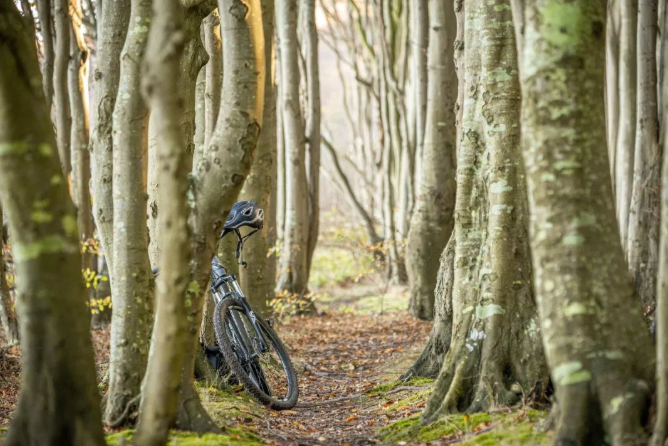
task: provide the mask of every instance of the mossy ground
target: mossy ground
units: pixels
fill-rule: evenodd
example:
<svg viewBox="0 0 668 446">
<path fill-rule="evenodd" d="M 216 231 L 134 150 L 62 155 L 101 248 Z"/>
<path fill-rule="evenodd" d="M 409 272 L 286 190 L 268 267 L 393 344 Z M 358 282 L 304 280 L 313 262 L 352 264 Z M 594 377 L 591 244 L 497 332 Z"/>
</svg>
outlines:
<svg viewBox="0 0 668 446">
<path fill-rule="evenodd" d="M 255 433 L 251 422 L 262 417 L 266 410 L 243 391 L 238 393 L 231 389 L 221 390 L 207 385 L 200 381 L 197 385 L 198 392 L 204 406 L 215 422 L 222 427 L 222 434 L 213 434 L 199 435 L 191 432 L 171 431 L 168 446 L 257 446 L 265 444 L 259 436 Z M 134 430 L 127 430 L 107 436 L 107 442 L 109 446 L 118 446 L 129 445 Z"/>
<path fill-rule="evenodd" d="M 525 410 L 518 410 L 504 412 L 470 414 L 456 414 L 447 416 L 430 425 L 424 426 L 421 422 L 421 414 L 415 414 L 390 423 L 377 431 L 377 436 L 383 444 L 411 444 L 428 442 L 440 439 L 446 439 L 454 443 L 462 445 L 495 446 L 519 446 L 524 445 L 538 446 L 551 444 L 551 435 L 541 432 L 540 425 L 541 421 L 546 417 L 547 413 L 531 409 Z"/>
</svg>

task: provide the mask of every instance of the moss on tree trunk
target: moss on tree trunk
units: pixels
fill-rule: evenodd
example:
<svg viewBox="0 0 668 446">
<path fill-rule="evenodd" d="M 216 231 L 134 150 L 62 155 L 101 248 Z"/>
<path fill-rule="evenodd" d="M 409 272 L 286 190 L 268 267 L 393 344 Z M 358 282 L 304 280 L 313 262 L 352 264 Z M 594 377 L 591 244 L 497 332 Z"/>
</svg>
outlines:
<svg viewBox="0 0 668 446">
<path fill-rule="evenodd" d="M 604 91 L 606 0 L 538 0 L 524 5 L 524 55 L 522 68 L 523 106 L 523 142 L 532 218 L 530 237 L 543 340 L 559 407 L 555 445 L 595 444 L 607 435 L 612 445 L 639 444 L 645 440 L 643 425 L 654 375 L 651 341 L 643 322 L 642 312 L 627 271 L 617 229 L 606 150 Z"/>
<path fill-rule="evenodd" d="M 16 266 L 17 292 L 21 297 L 20 314 L 22 354 L 21 388 L 18 405 L 4 443 L 9 446 L 37 445 L 44 446 L 105 446 L 102 429 L 93 355 L 81 268 L 75 209 L 69 197 L 67 183 L 60 166 L 57 147 L 42 86 L 32 31 L 21 18 L 13 2 L 0 2 L 0 95 L 0 197 L 8 216 Z"/>
<path fill-rule="evenodd" d="M 424 420 L 431 421 L 443 414 L 458 411 L 483 411 L 492 406 L 514 404 L 524 395 L 543 392 L 548 380 L 539 331 L 537 309 L 532 296 L 532 279 L 530 255 L 527 237 L 528 215 L 520 145 L 520 90 L 515 37 L 509 0 L 474 0 L 466 3 L 465 62 L 464 76 L 465 90 L 457 166 L 457 192 L 454 229 L 455 247 L 452 298 L 452 339 L 433 393 L 424 412 Z"/>
</svg>

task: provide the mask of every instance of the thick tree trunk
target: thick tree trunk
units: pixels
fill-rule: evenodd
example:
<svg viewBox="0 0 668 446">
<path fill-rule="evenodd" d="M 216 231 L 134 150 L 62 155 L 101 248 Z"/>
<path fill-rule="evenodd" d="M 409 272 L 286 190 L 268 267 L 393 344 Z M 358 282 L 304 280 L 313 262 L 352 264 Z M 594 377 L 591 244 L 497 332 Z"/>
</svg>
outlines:
<svg viewBox="0 0 668 446">
<path fill-rule="evenodd" d="M 318 37 L 315 18 L 316 12 L 315 0 L 300 0 L 300 12 L 303 18 L 303 30 L 302 47 L 305 63 L 306 104 L 305 117 L 305 132 L 307 148 L 306 152 L 307 156 L 306 170 L 308 187 L 308 235 L 306 273 L 307 281 L 309 275 L 314 251 L 317 243 L 319 228 L 319 217 L 320 209 L 319 205 L 321 142 L 321 108 L 319 62 Z"/>
<path fill-rule="evenodd" d="M 189 217 L 191 232 L 192 260 L 190 264 L 190 281 L 188 288 L 187 307 L 189 326 L 183 370 L 180 400 L 177 413 L 176 428 L 203 432 L 219 430 L 203 408 L 193 385 L 193 374 L 196 354 L 198 347 L 202 313 L 210 272 L 210 264 L 223 223 L 225 209 L 230 209 L 251 169 L 252 159 L 262 123 L 265 78 L 264 39 L 260 1 L 222 0 L 219 5 L 224 58 L 224 75 L 221 104 L 215 129 L 201 159 L 193 168 L 191 183 L 194 204 Z"/>
<path fill-rule="evenodd" d="M 279 106 L 282 114 L 285 143 L 285 219 L 284 236 L 281 254 L 277 289 L 302 295 L 306 292 L 308 282 L 309 196 L 305 163 L 306 159 L 306 149 L 305 130 L 299 98 L 300 75 L 298 62 L 299 52 L 297 37 L 297 0 L 277 0 L 276 5 L 276 20 L 278 44 L 280 48 L 281 94 Z"/>
<path fill-rule="evenodd" d="M 465 92 L 461 144 L 459 148 L 457 168 L 457 194 L 454 224 L 455 250 L 452 301 L 452 339 L 433 393 L 424 412 L 425 420 L 430 421 L 453 411 L 482 411 L 493 405 L 510 405 L 518 402 L 522 395 L 535 394 L 541 396 L 548 383 L 547 370 L 541 345 L 537 310 L 532 294 L 532 278 L 529 247 L 527 238 L 528 212 L 520 146 L 520 90 L 516 47 L 509 0 L 490 3 L 485 0 L 474 0 L 466 3 L 466 23 L 478 23 L 465 29 Z"/>
<path fill-rule="evenodd" d="M 113 144 L 112 134 L 113 122 L 113 113 L 118 92 L 120 73 L 120 57 L 126 37 L 130 13 L 130 0 L 102 1 L 102 10 L 99 19 L 97 46 L 97 64 L 94 77 L 96 94 L 94 108 L 95 119 L 90 144 L 92 164 L 93 208 L 97 231 L 110 274 L 110 279 L 113 280 L 113 213 L 112 176 Z"/>
<path fill-rule="evenodd" d="M 55 58 L 53 83 L 54 87 L 55 123 L 59 156 L 62 168 L 66 178 L 69 176 L 71 170 L 70 135 L 71 127 L 68 91 L 68 68 L 70 52 L 70 30 L 71 26 L 69 12 L 69 4 L 67 0 L 54 0 L 53 14 L 55 34 Z"/>
<path fill-rule="evenodd" d="M 4 331 L 7 344 L 11 346 L 19 343 L 19 329 L 18 322 L 16 318 L 16 311 L 15 304 L 11 296 L 6 276 L 6 266 L 4 254 L 4 245 L 0 249 L 0 326 Z M 0 227 L 4 227 L 3 216 L 3 212 L 0 204 Z"/>
<path fill-rule="evenodd" d="M 622 245 L 625 253 L 628 245 L 628 227 L 633 181 L 636 128 L 637 86 L 636 82 L 637 76 L 637 22 L 638 0 L 620 0 L 620 11 L 621 19 L 619 43 L 620 47 L 619 66 L 619 114 L 616 155 L 615 159 L 616 175 L 615 183 L 616 191 L 615 195 L 617 214 Z"/>
<path fill-rule="evenodd" d="M 612 445 L 642 444 L 645 439 L 643 424 L 654 374 L 654 363 L 650 337 L 644 326 L 641 308 L 634 296 L 617 230 L 605 145 L 604 82 L 606 1 L 579 0 L 570 2 L 558 0 L 537 0 L 524 8 L 525 24 L 525 41 L 522 77 L 524 108 L 523 142 L 532 217 L 531 244 L 543 340 L 559 407 L 555 445 L 597 444 L 606 436 Z"/>
<path fill-rule="evenodd" d="M 265 43 L 265 59 L 266 67 L 263 127 L 259 139 L 252 168 L 242 190 L 240 199 L 256 202 L 265 212 L 264 229 L 247 241 L 244 250 L 245 259 L 250 267 L 240 272 L 241 287 L 247 295 L 254 310 L 259 312 L 266 317 L 269 313 L 268 303 L 273 299 L 276 279 L 276 257 L 274 248 L 276 241 L 276 142 L 276 103 L 274 78 L 272 69 L 274 30 L 274 6 L 272 2 L 263 2 L 262 8 Z"/>
<path fill-rule="evenodd" d="M 643 0 L 639 5 L 638 42 L 638 72 L 637 113 L 633 186 L 628 229 L 627 257 L 630 271 L 635 281 L 636 289 L 644 307 L 654 309 L 659 257 L 658 249 L 660 225 L 661 169 L 661 152 L 659 144 L 656 49 L 658 0 Z"/>
<path fill-rule="evenodd" d="M 79 21 L 73 17 L 70 40 L 70 57 L 68 73 L 69 104 L 72 118 L 71 135 L 72 196 L 77 209 L 77 222 L 80 242 L 84 243 L 93 239 L 94 226 L 90 194 L 90 154 L 88 150 L 89 138 L 88 95 L 87 89 L 88 53 Z M 89 249 L 82 249 L 82 270 L 96 271 L 96 259 Z M 80 2 L 75 2 L 72 7 L 79 17 L 81 13 Z"/>
<path fill-rule="evenodd" d="M 410 310 L 414 316 L 423 319 L 432 319 L 434 315 L 434 292 L 439 266 L 439 259 L 452 231 L 452 221 L 456 188 L 455 181 L 456 132 L 454 108 L 457 97 L 457 82 L 453 56 L 456 31 L 456 21 L 453 1 L 432 0 L 429 4 L 430 33 L 429 40 L 429 91 L 421 177 L 415 209 L 412 215 L 406 250 L 406 264 L 411 291 Z"/>
<path fill-rule="evenodd" d="M 173 93 L 178 90 L 179 74 L 184 46 L 183 33 L 183 12 L 178 0 L 156 0 L 156 7 L 148 43 L 147 60 L 148 67 L 143 83 L 143 89 L 157 129 L 158 181 L 160 185 L 159 202 L 163 248 L 158 258 L 159 271 L 156 298 L 156 322 L 154 326 L 148 365 L 143 385 L 138 428 L 134 443 L 139 446 L 161 446 L 166 443 L 170 427 L 174 422 L 179 396 L 183 362 L 185 355 L 187 325 L 185 295 L 188 282 L 189 254 L 188 205 L 186 196 L 191 155 L 184 148 L 180 122 L 183 110 L 183 99 Z"/>
<path fill-rule="evenodd" d="M 21 387 L 18 405 L 3 444 L 10 446 L 38 445 L 43 446 L 104 446 L 92 347 L 81 269 L 75 209 L 68 195 L 68 187 L 59 163 L 57 149 L 41 81 L 32 32 L 21 18 L 13 2 L 0 2 L 0 90 L 0 197 L 8 215 L 16 268 L 17 292 L 21 297 L 20 314 L 22 354 Z"/>
<path fill-rule="evenodd" d="M 148 244 L 146 224 L 147 201 L 143 188 L 144 161 L 143 157 L 146 127 L 148 119 L 147 108 L 140 94 L 141 62 L 144 56 L 150 23 L 152 0 L 132 0 L 131 6 L 130 25 L 121 55 L 121 69 L 118 93 L 113 114 L 113 242 L 112 297 L 113 309 L 111 329 L 111 346 L 109 376 L 109 387 L 106 398 L 105 422 L 116 425 L 122 424 L 126 406 L 131 403 L 136 404 L 147 362 L 153 310 L 153 277 L 148 256 Z"/>
</svg>

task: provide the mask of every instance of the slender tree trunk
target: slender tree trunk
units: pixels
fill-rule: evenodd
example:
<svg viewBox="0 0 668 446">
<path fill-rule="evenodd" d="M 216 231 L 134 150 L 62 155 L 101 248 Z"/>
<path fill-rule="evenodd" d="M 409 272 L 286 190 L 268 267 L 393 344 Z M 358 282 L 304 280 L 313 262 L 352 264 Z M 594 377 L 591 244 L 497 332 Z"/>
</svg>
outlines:
<svg viewBox="0 0 668 446">
<path fill-rule="evenodd" d="M 222 68 L 222 45 L 220 33 L 220 19 L 216 11 L 203 20 L 204 34 L 204 44 L 210 59 L 206 65 L 205 120 L 205 147 L 209 141 L 215 127 L 220 105 L 223 75 Z"/>
<path fill-rule="evenodd" d="M 182 37 L 183 17 L 182 8 L 177 0 L 156 0 L 156 7 L 148 43 L 147 59 L 148 67 L 143 83 L 144 92 L 157 128 L 158 181 L 160 185 L 159 203 L 163 246 L 158 262 L 160 273 L 158 277 L 156 318 L 147 370 L 143 384 L 138 430 L 133 442 L 139 446 L 161 446 L 166 443 L 170 427 L 175 419 L 181 383 L 182 369 L 186 346 L 185 342 L 187 327 L 185 297 L 188 280 L 189 254 L 188 206 L 186 197 L 191 154 L 184 150 L 180 121 L 183 110 L 183 99 L 172 92 L 178 91 L 179 72 L 184 44 Z"/>
<path fill-rule="evenodd" d="M 633 181 L 636 128 L 636 113 L 637 99 L 636 95 L 637 63 L 636 53 L 638 0 L 619 0 L 621 20 L 620 30 L 619 89 L 619 107 L 620 111 L 617 138 L 617 144 L 615 164 L 616 168 L 616 178 L 615 182 L 616 190 L 617 215 L 622 243 L 622 248 L 626 251 L 628 244 L 628 227 Z"/>
<path fill-rule="evenodd" d="M 94 77 L 96 97 L 94 107 L 95 120 L 90 145 L 92 164 L 93 205 L 97 231 L 110 274 L 110 278 L 113 282 L 113 207 L 112 180 L 113 140 L 112 136 L 113 122 L 113 114 L 119 86 L 120 72 L 120 58 L 127 32 L 130 13 L 130 0 L 102 1 L 102 9 L 100 17 L 97 44 L 97 64 Z"/>
<path fill-rule="evenodd" d="M 308 277 L 309 203 L 309 196 L 305 163 L 306 155 L 305 129 L 299 99 L 300 72 L 298 63 L 299 53 L 297 37 L 297 0 L 277 0 L 276 5 L 276 15 L 277 37 L 280 48 L 281 94 L 280 106 L 283 122 L 283 133 L 285 140 L 285 222 L 284 237 L 281 255 L 277 288 L 301 295 L 307 291 Z"/>
<path fill-rule="evenodd" d="M 256 202 L 265 212 L 264 229 L 247 241 L 244 250 L 245 259 L 249 265 L 248 269 L 240 271 L 241 287 L 248 296 L 253 308 L 265 316 L 269 313 L 268 303 L 274 298 L 276 267 L 276 258 L 274 248 L 276 241 L 276 223 L 275 219 L 276 193 L 276 105 L 274 77 L 272 68 L 274 31 L 274 6 L 272 2 L 263 2 L 262 8 L 265 43 L 265 61 L 266 65 L 265 94 L 263 125 L 251 170 L 242 190 L 240 199 Z"/>
<path fill-rule="evenodd" d="M 144 56 L 150 23 L 152 0 L 132 0 L 131 6 L 130 25 L 121 56 L 121 69 L 118 93 L 113 114 L 113 242 L 112 297 L 113 309 L 111 331 L 111 346 L 109 376 L 109 387 L 106 398 L 105 422 L 116 425 L 123 424 L 128 404 L 136 404 L 147 362 L 153 310 L 152 287 L 152 275 L 148 253 L 148 244 L 146 222 L 147 201 L 143 188 L 145 127 L 148 120 L 147 108 L 140 94 L 141 62 Z"/>
<path fill-rule="evenodd" d="M 68 195 L 68 187 L 59 163 L 56 143 L 44 95 L 34 44 L 34 36 L 20 16 L 13 2 L 0 2 L 0 90 L 0 200 L 6 207 L 12 238 L 20 316 L 22 354 L 21 387 L 18 405 L 3 444 L 10 446 L 36 445 L 45 446 L 105 446 L 102 429 L 88 314 L 84 298 L 75 209 Z"/>
<path fill-rule="evenodd" d="M 54 14 L 55 42 L 55 59 L 53 83 L 54 87 L 55 122 L 58 150 L 62 168 L 66 178 L 70 175 L 71 168 L 70 139 L 71 125 L 68 92 L 68 68 L 70 52 L 70 27 L 69 4 L 67 0 L 54 0 Z"/>
<path fill-rule="evenodd" d="M 52 32 L 52 27 L 51 0 L 37 0 L 36 2 L 39 20 L 40 20 L 40 33 L 42 37 L 43 58 L 42 61 L 42 73 L 44 93 L 47 103 L 47 109 L 50 116 L 54 94 L 54 87 L 53 83 L 55 54 L 54 51 L 54 38 Z"/>
<path fill-rule="evenodd" d="M 638 42 L 638 72 L 637 113 L 633 187 L 628 229 L 628 242 L 627 253 L 630 272 L 635 281 L 636 289 L 644 307 L 654 308 L 659 258 L 658 250 L 660 226 L 661 176 L 661 152 L 659 144 L 656 47 L 658 10 L 658 0 L 643 0 L 639 5 Z"/>
<path fill-rule="evenodd" d="M 68 75 L 69 105 L 72 117 L 71 136 L 72 196 L 77 209 L 77 222 L 80 242 L 84 243 L 93 239 L 94 226 L 90 193 L 90 154 L 88 150 L 89 136 L 88 96 L 87 92 L 88 52 L 78 18 L 73 17 L 70 40 L 70 57 Z M 87 248 L 82 250 L 82 270 L 96 271 L 95 257 Z M 79 2 L 75 2 L 72 6 L 77 13 L 77 17 L 81 17 L 81 6 Z"/>
<path fill-rule="evenodd" d="M 455 41 L 456 23 L 453 1 L 432 0 L 429 4 L 430 35 L 429 40 L 429 87 L 427 117 L 423 150 L 422 171 L 415 210 L 412 215 L 406 250 L 407 271 L 411 288 L 410 310 L 414 316 L 423 319 L 432 319 L 434 315 L 434 292 L 439 266 L 439 259 L 452 231 L 452 221 L 456 186 L 455 181 L 456 132 L 454 108 L 457 97 L 457 87 L 453 45 Z"/>
<path fill-rule="evenodd" d="M 531 243 L 543 341 L 559 408 L 555 444 L 597 444 L 606 436 L 612 445 L 642 444 L 646 440 L 643 426 L 654 370 L 650 336 L 644 326 L 641 308 L 634 295 L 617 229 L 607 161 L 604 105 L 606 0 L 580 0 L 569 2 L 558 0 L 528 1 L 525 9 L 525 42 L 522 75 L 524 115 L 523 141 L 532 216 Z"/>
<path fill-rule="evenodd" d="M 308 187 L 308 236 L 306 272 L 307 281 L 309 275 L 314 251 L 317 243 L 319 228 L 319 197 L 320 181 L 319 176 L 321 152 L 321 108 L 319 62 L 318 37 L 315 18 L 316 14 L 315 0 L 300 0 L 300 9 L 303 15 L 303 48 L 305 60 L 305 79 L 307 94 L 307 104 L 305 112 L 305 130 L 307 150 L 307 161 L 306 168 Z"/>
<path fill-rule="evenodd" d="M 15 304 L 11 296 L 6 276 L 7 272 L 4 254 L 4 245 L 0 249 L 0 325 L 4 331 L 7 344 L 11 346 L 19 343 L 19 326 L 16 317 L 16 311 Z M 2 208 L 0 204 L 0 227 L 4 227 Z"/>
<path fill-rule="evenodd" d="M 428 9 L 429 1 L 420 1 L 416 2 L 409 2 L 411 18 L 411 30 L 412 62 L 414 90 L 415 130 L 415 189 L 417 190 L 421 181 L 423 156 L 425 132 L 428 110 L 428 48 L 430 40 L 430 21 Z M 454 30 L 452 36 L 454 37 Z"/>
<path fill-rule="evenodd" d="M 473 412 L 486 410 L 492 405 L 512 405 L 523 395 L 533 394 L 542 396 L 548 383 L 547 369 L 542 351 L 537 310 L 532 294 L 532 279 L 530 254 L 527 237 L 528 214 L 520 145 L 520 90 L 515 35 L 512 26 L 498 27 L 498 23 L 512 23 L 510 0 L 489 3 L 485 0 L 474 0 L 466 3 L 465 92 L 461 144 L 458 151 L 457 192 L 454 225 L 455 249 L 452 298 L 452 339 L 433 392 L 424 413 L 424 419 L 431 421 L 444 414 L 459 411 Z M 468 27 L 469 22 L 480 25 Z"/>
<path fill-rule="evenodd" d="M 224 12 L 221 16 L 221 32 L 223 44 L 223 71 L 230 74 L 224 76 L 221 104 L 215 129 L 201 159 L 193 168 L 191 183 L 194 205 L 190 212 L 189 223 L 192 233 L 191 241 L 192 255 L 186 305 L 189 324 L 179 406 L 177 413 L 176 428 L 201 432 L 219 430 L 203 408 L 193 385 L 193 374 L 204 302 L 207 292 L 211 261 L 225 216 L 224 209 L 230 209 L 251 169 L 252 159 L 262 123 L 265 78 L 264 39 L 260 1 L 220 0 L 219 10 Z"/>
<path fill-rule="evenodd" d="M 619 123 L 620 113 L 619 71 L 620 67 L 619 59 L 620 55 L 620 0 L 609 0 L 606 28 L 606 115 L 608 155 L 614 191 L 616 190 L 615 181 L 617 136 Z"/>
</svg>

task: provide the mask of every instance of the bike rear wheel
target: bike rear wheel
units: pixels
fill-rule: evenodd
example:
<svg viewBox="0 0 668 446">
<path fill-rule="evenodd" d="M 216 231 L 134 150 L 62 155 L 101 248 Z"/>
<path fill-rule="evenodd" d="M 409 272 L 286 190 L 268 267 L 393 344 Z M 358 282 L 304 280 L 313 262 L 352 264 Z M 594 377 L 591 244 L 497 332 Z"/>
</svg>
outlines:
<svg viewBox="0 0 668 446">
<path fill-rule="evenodd" d="M 260 318 L 256 319 L 267 348 L 265 352 L 261 352 L 261 342 L 241 302 L 237 299 L 228 297 L 217 304 L 214 316 L 214 325 L 217 342 L 226 361 L 235 376 L 252 396 L 265 405 L 276 410 L 290 409 L 296 405 L 298 397 L 297 377 L 287 351 L 276 333 Z"/>
</svg>

